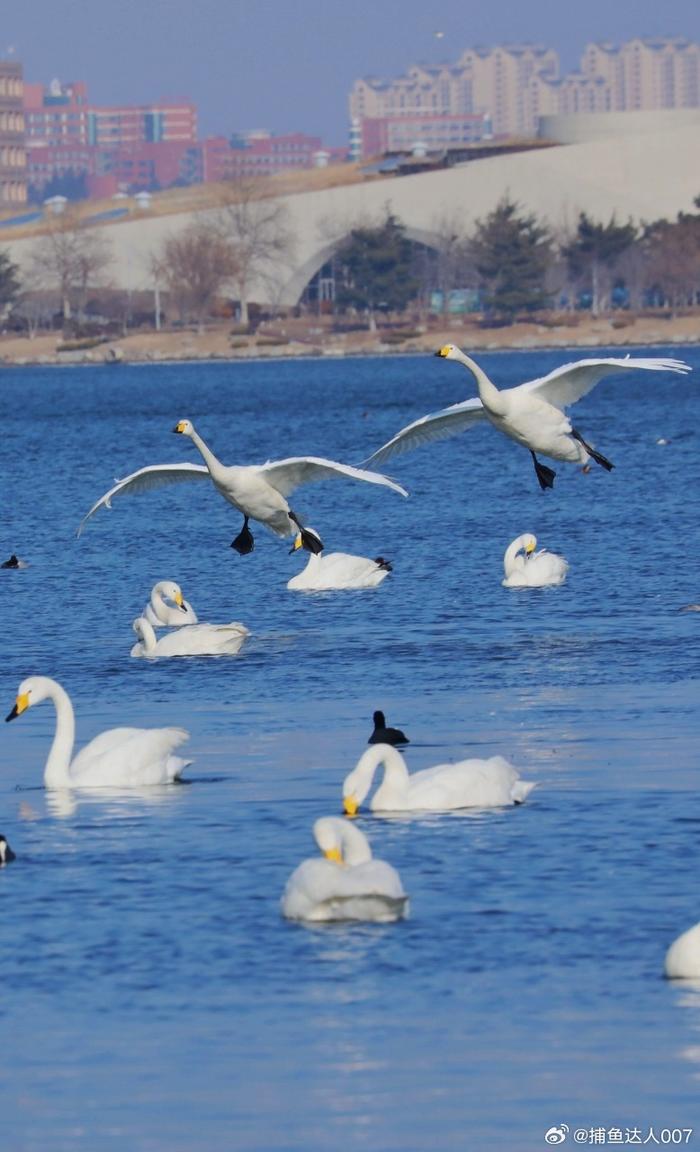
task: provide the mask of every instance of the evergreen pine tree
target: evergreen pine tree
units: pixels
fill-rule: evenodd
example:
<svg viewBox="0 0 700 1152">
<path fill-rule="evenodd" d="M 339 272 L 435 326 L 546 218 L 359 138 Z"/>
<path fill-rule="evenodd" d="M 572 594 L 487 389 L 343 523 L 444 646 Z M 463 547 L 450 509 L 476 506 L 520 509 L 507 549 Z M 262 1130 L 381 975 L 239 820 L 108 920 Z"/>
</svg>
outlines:
<svg viewBox="0 0 700 1152">
<path fill-rule="evenodd" d="M 541 310 L 550 304 L 551 293 L 547 290 L 546 278 L 552 259 L 552 241 L 547 228 L 539 223 L 534 215 L 522 215 L 517 204 L 506 195 L 491 214 L 482 221 L 477 221 L 470 249 L 481 282 L 484 310 L 487 315 L 510 322 L 520 313 Z"/>
</svg>

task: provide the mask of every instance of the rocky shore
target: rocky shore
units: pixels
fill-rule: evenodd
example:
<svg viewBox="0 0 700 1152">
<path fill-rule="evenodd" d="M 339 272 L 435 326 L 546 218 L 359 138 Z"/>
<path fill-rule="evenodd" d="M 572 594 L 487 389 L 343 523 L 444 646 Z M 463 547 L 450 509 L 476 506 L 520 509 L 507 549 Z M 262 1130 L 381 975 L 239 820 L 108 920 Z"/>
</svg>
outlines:
<svg viewBox="0 0 700 1152">
<path fill-rule="evenodd" d="M 700 315 L 666 318 L 663 314 L 634 317 L 623 314 L 596 318 L 578 315 L 544 323 L 521 323 L 499 328 L 486 328 L 469 319 L 445 323 L 433 320 L 428 326 L 411 329 L 398 328 L 334 332 L 311 319 L 273 322 L 259 328 L 254 336 L 240 335 L 226 321 L 200 332 L 185 330 L 141 330 L 98 343 L 85 341 L 64 342 L 59 332 L 42 333 L 33 338 L 7 334 L 0 336 L 0 366 L 37 364 L 151 362 L 181 360 L 239 359 L 305 356 L 345 356 L 433 352 L 448 340 L 472 351 L 547 348 L 593 348 L 686 345 L 700 342 Z"/>
</svg>

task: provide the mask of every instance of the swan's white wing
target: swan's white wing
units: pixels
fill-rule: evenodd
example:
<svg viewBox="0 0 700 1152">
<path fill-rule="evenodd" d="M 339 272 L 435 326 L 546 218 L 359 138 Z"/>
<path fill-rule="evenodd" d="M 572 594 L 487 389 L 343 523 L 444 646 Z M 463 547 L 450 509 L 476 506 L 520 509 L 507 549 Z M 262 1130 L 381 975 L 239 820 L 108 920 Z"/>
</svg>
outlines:
<svg viewBox="0 0 700 1152">
<path fill-rule="evenodd" d="M 520 386 L 523 391 L 534 392 L 540 398 L 558 408 L 563 408 L 574 403 L 587 393 L 601 380 L 607 376 L 633 370 L 670 371 L 682 373 L 690 372 L 690 366 L 679 360 L 666 358 L 633 358 L 628 356 L 623 358 L 587 359 L 561 366 L 546 376 L 526 383 Z"/>
<path fill-rule="evenodd" d="M 124 492 L 138 493 L 186 480 L 211 478 L 207 466 L 191 463 L 178 463 L 146 466 L 121 480 L 95 503 L 80 523 L 76 536 L 80 535 L 87 520 L 102 506 L 111 507 L 111 500 Z"/>
<path fill-rule="evenodd" d="M 308 457 L 295 457 L 260 465 L 259 470 L 273 487 L 285 497 L 300 485 L 332 477 L 343 476 L 360 481 L 386 486 L 405 496 L 409 495 L 404 488 L 387 477 L 378 473 L 346 465 L 322 458 Z"/>
<path fill-rule="evenodd" d="M 474 397 L 418 419 L 403 429 L 367 459 L 364 463 L 374 465 L 382 463 L 391 457 L 414 449 L 426 443 L 450 437 L 470 427 L 485 417 L 483 406 L 479 397 Z"/>
</svg>

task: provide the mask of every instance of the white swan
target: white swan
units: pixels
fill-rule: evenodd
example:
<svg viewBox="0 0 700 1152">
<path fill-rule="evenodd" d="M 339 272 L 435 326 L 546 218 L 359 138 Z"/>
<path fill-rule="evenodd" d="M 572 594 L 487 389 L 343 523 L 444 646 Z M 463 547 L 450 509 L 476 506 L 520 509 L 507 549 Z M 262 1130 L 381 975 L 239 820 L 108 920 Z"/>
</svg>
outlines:
<svg viewBox="0 0 700 1152">
<path fill-rule="evenodd" d="M 147 619 L 140 617 L 133 621 L 133 629 L 141 640 L 131 648 L 131 656 L 152 659 L 163 657 L 181 657 L 197 655 L 234 655 L 239 651 L 245 639 L 250 633 L 244 625 L 236 622 L 219 625 L 205 623 L 189 625 L 171 631 L 157 640 L 153 627 Z"/>
<path fill-rule="evenodd" d="M 299 865 L 288 880 L 281 902 L 282 914 L 289 919 L 318 922 L 323 921 L 356 920 L 383 922 L 394 921 L 408 914 L 408 899 L 396 870 L 384 861 L 373 859 L 367 837 L 357 828 L 337 816 L 317 819 L 313 827 L 314 837 L 325 858 L 309 858 Z"/>
<path fill-rule="evenodd" d="M 0 867 L 16 859 L 15 853 L 13 852 L 4 835 L 0 834 Z"/>
<path fill-rule="evenodd" d="M 86 521 L 102 506 L 110 507 L 112 499 L 123 492 L 138 492 L 181 481 L 201 479 L 210 480 L 223 497 L 244 515 L 243 529 L 230 545 L 242 555 L 253 551 L 254 541 L 248 525 L 249 518 L 261 522 L 277 535 L 288 536 L 298 531 L 305 532 L 285 498 L 300 485 L 325 478 L 342 476 L 388 487 L 406 496 L 406 490 L 385 476 L 317 457 L 294 457 L 261 465 L 243 466 L 224 466 L 214 455 L 196 431 L 190 420 L 180 420 L 172 431 L 189 437 L 199 450 L 205 461 L 204 466 L 190 463 L 153 465 L 141 469 L 120 481 L 93 505 L 77 529 L 79 536 Z M 316 537 L 307 543 L 310 551 L 317 551 Z"/>
<path fill-rule="evenodd" d="M 187 624 L 194 624 L 198 623 L 198 618 L 190 603 L 184 599 L 180 586 L 175 581 L 160 581 L 153 587 L 149 602 L 145 607 L 142 614 L 151 625 L 155 628 L 169 627 L 173 626 L 177 627 Z M 174 602 L 175 606 L 165 603 L 166 599 Z"/>
<path fill-rule="evenodd" d="M 566 578 L 569 565 L 563 557 L 543 549 L 536 552 L 537 539 L 532 533 L 526 533 L 515 539 L 509 546 L 504 555 L 504 568 L 505 576 L 502 581 L 503 587 L 538 587 L 561 584 Z"/>
<path fill-rule="evenodd" d="M 315 591 L 367 589 L 379 585 L 392 570 L 392 565 L 382 557 L 373 559 L 337 552 L 323 554 L 321 550 L 323 546 L 319 536 L 313 529 L 307 527 L 305 531 L 307 536 L 316 537 L 320 546 L 319 551 L 311 553 L 306 567 L 288 581 L 287 588 L 292 590 Z M 298 532 L 292 551 L 296 551 L 305 547 L 301 533 Z"/>
<path fill-rule="evenodd" d="M 91 741 L 71 760 L 75 737 L 75 718 L 71 701 L 67 693 L 55 680 L 40 675 L 25 679 L 20 685 L 15 705 L 5 720 L 13 720 L 27 709 L 47 699 L 53 700 L 56 712 L 56 731 L 44 770 L 44 784 L 49 788 L 110 787 L 140 787 L 170 783 L 179 778 L 184 768 L 191 762 L 173 755 L 174 750 L 189 738 L 187 730 L 175 727 L 154 729 L 118 728 L 105 731 Z"/>
<path fill-rule="evenodd" d="M 538 461 L 535 453 L 539 452 L 554 459 L 584 464 L 591 457 L 608 470 L 613 467 L 607 459 L 587 444 L 562 411 L 587 393 L 606 376 L 634 370 L 689 372 L 690 366 L 679 360 L 664 358 L 611 358 L 582 360 L 562 366 L 545 376 L 502 391 L 498 390 L 485 373 L 471 358 L 453 344 L 446 344 L 435 355 L 454 360 L 466 366 L 476 379 L 479 396 L 425 416 L 403 429 L 365 461 L 365 465 L 378 465 L 396 454 L 413 449 L 424 443 L 451 436 L 485 419 L 506 435 L 530 450 L 541 489 L 552 487 L 556 473 Z"/>
<path fill-rule="evenodd" d="M 665 957 L 665 974 L 668 978 L 700 980 L 700 922 L 678 937 L 671 945 Z"/>
<path fill-rule="evenodd" d="M 343 803 L 346 814 L 354 816 L 371 789 L 376 768 L 384 764 L 384 776 L 381 784 L 371 799 L 369 807 L 374 813 L 414 811 L 445 811 L 464 808 L 486 808 L 508 806 L 522 802 L 536 785 L 520 779 L 518 772 L 500 755 L 485 760 L 471 759 L 451 764 L 443 764 L 409 775 L 404 758 L 396 748 L 386 744 L 376 744 L 366 750 L 343 784 Z"/>
</svg>

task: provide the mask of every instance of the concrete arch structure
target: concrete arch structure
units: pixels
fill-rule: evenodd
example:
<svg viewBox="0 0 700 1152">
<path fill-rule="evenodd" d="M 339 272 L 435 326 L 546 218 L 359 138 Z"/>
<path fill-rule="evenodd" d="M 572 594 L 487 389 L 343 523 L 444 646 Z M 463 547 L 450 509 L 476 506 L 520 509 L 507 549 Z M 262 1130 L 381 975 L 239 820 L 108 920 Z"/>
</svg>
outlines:
<svg viewBox="0 0 700 1152">
<path fill-rule="evenodd" d="M 332 257 L 350 235 L 351 227 L 334 239 L 324 244 L 298 267 L 294 271 L 289 279 L 282 285 L 280 299 L 285 305 L 294 306 L 299 302 L 307 285 Z M 425 247 L 437 250 L 441 244 L 438 233 L 405 227 L 406 238 Z"/>
<path fill-rule="evenodd" d="M 476 220 L 487 215 L 506 193 L 528 211 L 547 221 L 554 230 L 575 225 L 579 212 L 585 211 L 595 219 L 607 221 L 614 212 L 620 220 L 674 219 L 679 211 L 695 211 L 693 201 L 700 193 L 700 152 L 696 125 L 682 124 L 672 129 L 607 138 L 473 161 L 453 168 L 411 176 L 378 179 L 283 197 L 296 246 L 292 262 L 265 269 L 249 296 L 263 304 L 295 305 L 304 287 L 342 237 L 357 223 L 382 220 L 388 208 L 404 224 L 410 237 L 434 245 L 442 223 L 448 221 L 459 230 L 470 231 Z M 100 226 L 104 235 L 113 239 L 114 262 L 109 274 L 115 286 L 135 290 L 153 287 L 151 264 L 165 236 L 186 227 L 193 214 L 184 214 L 133 218 Z M 12 259 L 24 265 L 34 240 L 11 241 L 3 237 Z"/>
</svg>

